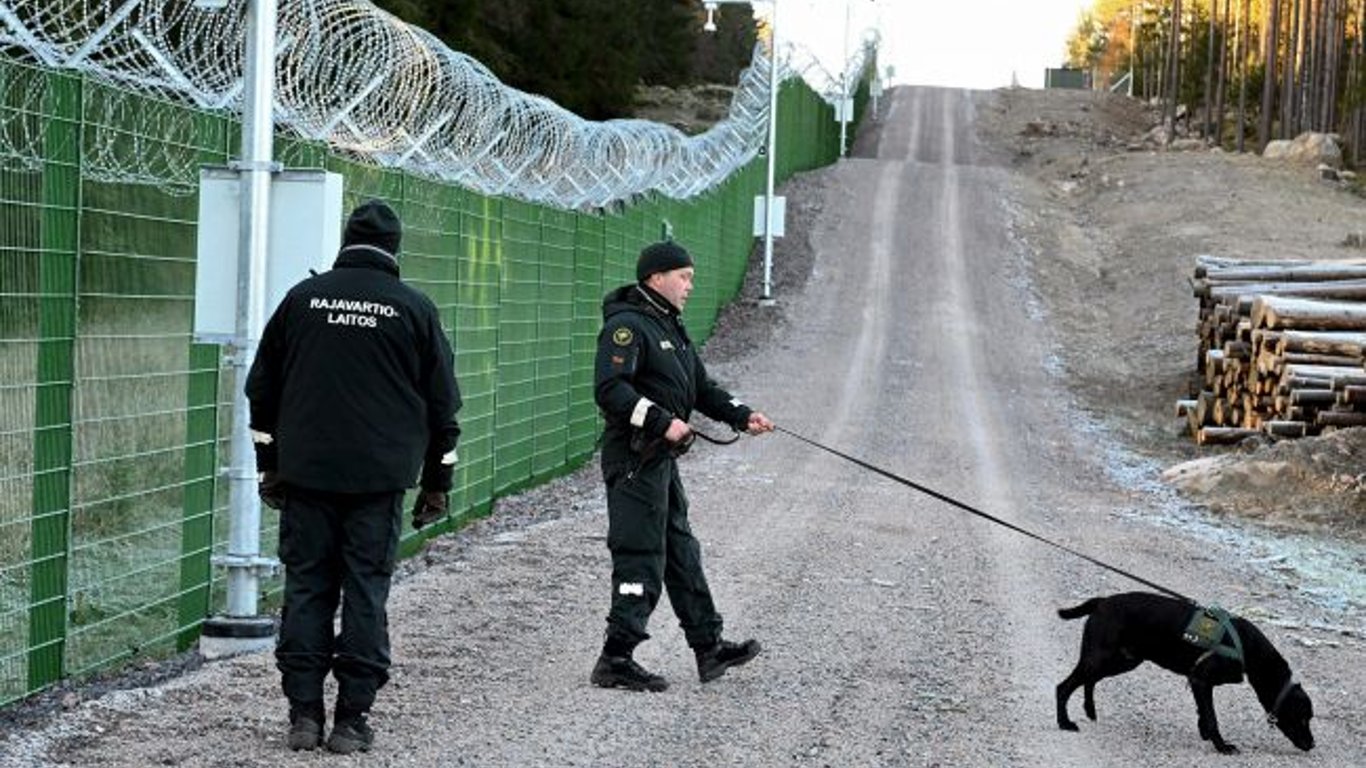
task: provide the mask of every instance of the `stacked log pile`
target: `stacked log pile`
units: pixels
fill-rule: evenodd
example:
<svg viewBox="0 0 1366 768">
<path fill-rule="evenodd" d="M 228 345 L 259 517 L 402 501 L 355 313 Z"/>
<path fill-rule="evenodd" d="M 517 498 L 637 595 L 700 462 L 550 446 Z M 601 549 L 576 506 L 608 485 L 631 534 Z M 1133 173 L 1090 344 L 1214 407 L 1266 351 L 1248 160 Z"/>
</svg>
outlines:
<svg viewBox="0 0 1366 768">
<path fill-rule="evenodd" d="M 1252 261 L 1208 257 L 1199 257 L 1192 284 L 1199 303 L 1199 349 L 1197 363 L 1199 390 L 1177 403 L 1177 414 L 1186 417 L 1191 433 L 1200 444 L 1236 442 L 1256 434 L 1296 438 L 1342 427 L 1366 425 L 1366 262 Z"/>
</svg>

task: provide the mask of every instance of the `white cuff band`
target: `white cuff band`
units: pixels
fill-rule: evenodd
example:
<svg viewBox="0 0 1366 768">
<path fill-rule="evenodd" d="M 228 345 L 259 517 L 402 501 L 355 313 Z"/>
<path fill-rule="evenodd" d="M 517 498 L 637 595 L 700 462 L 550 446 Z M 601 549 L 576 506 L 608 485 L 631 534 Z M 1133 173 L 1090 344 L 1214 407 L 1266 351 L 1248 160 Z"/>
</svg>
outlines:
<svg viewBox="0 0 1366 768">
<path fill-rule="evenodd" d="M 255 430 L 251 430 L 252 442 L 256 444 L 261 444 L 268 445 L 273 443 L 273 436 L 269 433 L 259 431 Z"/>
<path fill-rule="evenodd" d="M 647 398 L 642 397 L 637 403 L 630 418 L 631 425 L 639 428 L 643 428 L 645 424 L 645 419 L 649 408 L 654 404 Z"/>
<path fill-rule="evenodd" d="M 443 465 L 455 465 L 458 460 L 457 450 L 454 447 L 452 450 L 442 456 L 441 463 Z"/>
</svg>

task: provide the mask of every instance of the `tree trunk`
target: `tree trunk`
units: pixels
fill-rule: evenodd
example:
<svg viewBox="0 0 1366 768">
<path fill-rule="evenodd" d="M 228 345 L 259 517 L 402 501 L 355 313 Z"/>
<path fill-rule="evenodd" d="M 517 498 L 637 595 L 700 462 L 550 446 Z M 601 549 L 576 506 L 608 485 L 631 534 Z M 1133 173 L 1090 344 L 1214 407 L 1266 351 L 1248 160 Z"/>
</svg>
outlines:
<svg viewBox="0 0 1366 768">
<path fill-rule="evenodd" d="M 1363 36 L 1363 27 L 1366 27 L 1366 2 L 1358 0 L 1358 4 L 1353 44 L 1350 56 L 1347 85 L 1350 92 L 1356 94 L 1360 87 L 1362 62 Z M 1352 151 L 1352 163 L 1355 168 L 1361 163 L 1361 147 L 1365 125 L 1363 125 L 1363 105 L 1357 100 L 1361 96 L 1357 95 L 1350 103 L 1355 102 L 1350 119 L 1350 131 Z"/>
<path fill-rule="evenodd" d="M 1366 425 L 1366 413 L 1351 411 L 1321 411 L 1316 414 L 1315 421 L 1318 426 L 1347 427 L 1356 427 Z"/>
<path fill-rule="evenodd" d="M 1266 421 L 1263 426 L 1263 431 L 1270 435 L 1277 437 L 1295 438 L 1304 437 L 1307 433 L 1307 425 L 1301 421 Z"/>
<path fill-rule="evenodd" d="M 1362 405 L 1366 405 L 1366 386 L 1356 385 L 1345 385 L 1341 394 L 1340 402 L 1344 404 L 1348 404 L 1356 406 Z"/>
<path fill-rule="evenodd" d="M 1252 306 L 1259 295 L 1270 295 L 1366 302 L 1366 280 L 1342 280 L 1322 283 L 1273 283 L 1228 285 L 1216 284 L 1209 288 L 1209 299 L 1222 302 L 1235 302 L 1238 313 L 1250 316 Z"/>
<path fill-rule="evenodd" d="M 1315 4 L 1311 11 L 1310 23 L 1311 43 L 1308 71 L 1310 76 L 1309 99 L 1308 109 L 1310 130 L 1319 130 L 1321 124 L 1323 93 L 1323 71 L 1321 59 L 1322 46 L 1324 38 L 1323 29 L 1324 16 L 1322 6 L 1323 0 L 1315 0 Z"/>
<path fill-rule="evenodd" d="M 1298 90 L 1297 83 L 1300 63 L 1297 58 L 1299 52 L 1297 48 L 1301 40 L 1299 32 L 1299 20 L 1301 13 L 1301 0 L 1292 0 L 1291 14 L 1287 24 L 1288 36 L 1285 63 L 1285 73 L 1282 86 L 1281 121 L 1280 138 L 1285 139 L 1291 138 L 1296 116 L 1295 104 Z M 1306 4 L 1311 0 L 1303 0 Z"/>
<path fill-rule="evenodd" d="M 1309 389 L 1298 389 L 1290 391 L 1290 402 L 1295 405 L 1321 407 L 1330 406 L 1336 403 L 1336 393 L 1331 390 Z"/>
<path fill-rule="evenodd" d="M 1366 371 L 1358 366 L 1328 366 L 1289 364 L 1284 366 L 1283 381 L 1293 380 L 1326 382 L 1328 390 L 1336 389 L 1349 385 L 1366 385 Z M 1322 388 L 1321 386 L 1308 385 L 1304 386 L 1285 386 L 1286 391 Z"/>
<path fill-rule="evenodd" d="M 1179 65 L 1180 59 L 1180 41 L 1182 10 L 1182 0 L 1174 0 L 1174 7 L 1171 28 L 1171 38 L 1168 51 L 1167 88 L 1169 96 L 1167 104 L 1165 121 L 1168 127 L 1167 138 L 1168 143 L 1175 137 L 1176 129 L 1175 121 L 1180 93 L 1179 81 L 1180 77 Z"/>
<path fill-rule="evenodd" d="M 1251 0 L 1243 0 L 1240 7 L 1240 31 L 1238 37 L 1236 58 L 1238 66 L 1239 90 L 1239 100 L 1237 114 L 1236 151 L 1240 153 L 1245 151 L 1246 104 L 1247 100 L 1247 60 L 1250 6 Z"/>
<path fill-rule="evenodd" d="M 1301 353 L 1308 353 L 1352 356 L 1360 358 L 1366 357 L 1366 333 L 1321 331 L 1282 331 L 1275 343 L 1276 354 Z"/>
<path fill-rule="evenodd" d="M 1355 43 L 1353 49 L 1353 60 L 1355 64 L 1355 78 L 1351 81 L 1350 85 L 1361 99 L 1361 85 L 1363 78 L 1363 69 L 1366 65 L 1366 60 L 1363 60 L 1363 49 L 1366 45 L 1362 38 L 1366 35 L 1366 0 L 1362 1 L 1358 8 L 1357 22 L 1355 33 Z M 1353 144 L 1353 165 L 1359 167 L 1362 159 L 1361 149 L 1366 140 L 1366 106 L 1359 101 L 1354 111 L 1355 129 L 1355 140 Z"/>
<path fill-rule="evenodd" d="M 1205 279 L 1214 282 L 1232 283 L 1237 282 L 1318 282 L 1336 280 L 1366 279 L 1366 263 L 1360 262 L 1332 263 L 1322 262 L 1308 262 L 1286 266 L 1266 265 L 1254 265 L 1243 267 L 1232 267 L 1212 272 L 1207 271 Z"/>
<path fill-rule="evenodd" d="M 1264 75 L 1260 117 L 1258 131 L 1258 152 L 1264 150 L 1272 135 L 1273 111 L 1275 99 L 1277 63 L 1277 55 L 1279 42 L 1280 8 L 1283 0 L 1271 0 L 1268 13 L 1269 17 L 1266 26 L 1264 45 Z"/>
<path fill-rule="evenodd" d="M 1356 303 L 1332 302 L 1264 295 L 1257 297 L 1252 310 L 1252 327 L 1257 328 L 1333 330 L 1366 330 L 1366 305 Z"/>
<path fill-rule="evenodd" d="M 1213 132 L 1216 136 L 1218 132 L 1213 126 L 1213 104 L 1217 86 L 1215 82 L 1216 62 L 1216 28 L 1218 5 L 1217 0 L 1212 0 L 1210 4 L 1210 14 L 1208 27 L 1207 58 L 1206 74 L 1204 84 L 1204 119 L 1201 134 L 1208 144 Z"/>
<path fill-rule="evenodd" d="M 1231 51 L 1228 42 L 1229 22 L 1231 7 L 1231 0 L 1224 0 L 1223 10 L 1219 29 L 1218 64 L 1216 69 L 1215 108 L 1215 136 L 1216 146 L 1222 146 L 1223 126 L 1225 118 L 1226 98 L 1226 90 L 1229 61 L 1231 57 Z"/>
<path fill-rule="evenodd" d="M 1260 434 L 1259 430 L 1242 428 L 1226 427 L 1212 427 L 1202 427 L 1197 434 L 1197 443 L 1201 445 L 1216 444 L 1233 444 L 1253 436 Z"/>
<path fill-rule="evenodd" d="M 1332 0 L 1332 31 L 1330 36 L 1331 46 L 1327 57 L 1329 81 L 1328 88 L 1329 99 L 1327 107 L 1327 118 L 1325 130 L 1335 133 L 1338 129 L 1339 118 L 1338 111 L 1339 104 L 1338 95 L 1340 87 L 1339 76 L 1342 69 L 1342 53 L 1346 38 L 1346 9 L 1343 0 Z"/>
</svg>

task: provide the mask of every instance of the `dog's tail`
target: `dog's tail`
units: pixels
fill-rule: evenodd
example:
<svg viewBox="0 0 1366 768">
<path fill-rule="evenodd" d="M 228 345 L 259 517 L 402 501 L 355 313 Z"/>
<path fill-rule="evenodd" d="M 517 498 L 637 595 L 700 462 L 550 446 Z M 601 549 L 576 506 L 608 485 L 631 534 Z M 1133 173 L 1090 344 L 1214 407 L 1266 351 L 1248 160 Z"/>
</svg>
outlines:
<svg viewBox="0 0 1366 768">
<path fill-rule="evenodd" d="M 1077 606 L 1070 608 L 1059 609 L 1058 612 L 1059 617 L 1065 620 L 1071 620 L 1092 614 L 1103 599 L 1098 597 L 1092 598 Z"/>
</svg>

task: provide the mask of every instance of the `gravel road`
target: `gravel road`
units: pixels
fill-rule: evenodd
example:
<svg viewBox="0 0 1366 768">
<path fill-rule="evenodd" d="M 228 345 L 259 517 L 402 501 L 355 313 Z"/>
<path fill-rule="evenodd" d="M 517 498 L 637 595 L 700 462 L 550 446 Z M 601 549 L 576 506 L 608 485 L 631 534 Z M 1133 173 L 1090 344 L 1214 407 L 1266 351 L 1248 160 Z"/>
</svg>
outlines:
<svg viewBox="0 0 1366 768">
<path fill-rule="evenodd" d="M 1361 635 L 1331 629 L 1363 623 L 1301 599 L 1272 564 L 1251 559 L 1245 538 L 1222 543 L 1149 518 L 1171 498 L 1117 481 L 1103 428 L 1079 416 L 1061 369 L 1051 314 L 1034 293 L 1034 254 L 1015 237 L 1011 222 L 1028 191 L 995 149 L 978 143 L 973 120 L 990 93 L 899 87 L 849 159 L 820 174 L 818 218 L 810 223 L 813 269 L 799 292 L 777 293 L 784 322 L 766 346 L 712 365 L 712 374 L 788 428 L 1179 591 L 1239 611 L 1264 627 L 1315 699 L 1317 748 L 1306 757 L 1267 725 L 1250 687 L 1226 686 L 1215 693 L 1223 734 L 1244 753 L 1223 759 L 1197 736 L 1193 700 L 1182 679 L 1149 666 L 1097 687 L 1098 723 L 1079 717 L 1081 733 L 1061 733 L 1054 723 L 1053 690 L 1075 661 L 1082 626 L 1057 619 L 1056 608 L 1135 585 L 1078 559 L 982 521 L 781 434 L 745 439 L 727 449 L 700 444 L 683 461 L 693 520 L 730 638 L 759 637 L 766 651 L 753 663 L 703 687 L 665 600 L 637 659 L 674 684 L 662 695 L 598 690 L 587 684 L 608 603 L 605 501 L 592 467 L 504 505 L 522 525 L 486 523 L 435 544 L 405 572 L 391 599 L 395 673 L 372 715 L 379 742 L 365 758 L 288 753 L 282 744 L 284 708 L 268 654 L 212 662 L 163 684 L 111 693 L 42 719 L 0 743 L 4 766 L 255 766 L 344 764 L 402 766 L 1183 766 L 1211 762 L 1242 766 L 1362 766 L 1366 667 Z"/>
</svg>

